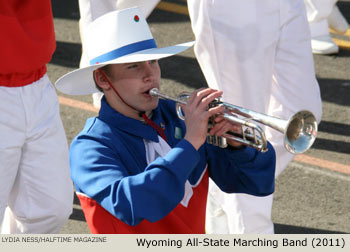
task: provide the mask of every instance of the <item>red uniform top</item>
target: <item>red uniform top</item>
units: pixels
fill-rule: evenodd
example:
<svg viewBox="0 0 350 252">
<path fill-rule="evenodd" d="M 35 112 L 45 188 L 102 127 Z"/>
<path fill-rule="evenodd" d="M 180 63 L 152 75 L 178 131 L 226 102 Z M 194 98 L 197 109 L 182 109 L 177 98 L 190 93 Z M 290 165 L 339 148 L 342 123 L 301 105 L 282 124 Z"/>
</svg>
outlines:
<svg viewBox="0 0 350 252">
<path fill-rule="evenodd" d="M 192 196 L 187 207 L 184 207 L 181 203 L 165 217 L 158 221 L 152 223 L 146 220 L 144 220 L 136 226 L 131 226 L 118 219 L 106 210 L 93 199 L 81 194 L 77 194 L 85 216 L 88 225 L 91 233 L 98 234 L 178 234 L 205 234 L 205 222 L 206 206 L 208 191 L 208 186 L 209 180 L 208 171 L 206 171 L 198 186 L 194 187 Z M 152 206 L 144 206 L 148 208 Z"/>
<path fill-rule="evenodd" d="M 56 47 L 51 4 L 51 0 L 8 0 L 0 2 L 0 86 L 15 87 L 28 85 L 42 77 L 46 72 L 46 65 L 51 59 Z"/>
</svg>

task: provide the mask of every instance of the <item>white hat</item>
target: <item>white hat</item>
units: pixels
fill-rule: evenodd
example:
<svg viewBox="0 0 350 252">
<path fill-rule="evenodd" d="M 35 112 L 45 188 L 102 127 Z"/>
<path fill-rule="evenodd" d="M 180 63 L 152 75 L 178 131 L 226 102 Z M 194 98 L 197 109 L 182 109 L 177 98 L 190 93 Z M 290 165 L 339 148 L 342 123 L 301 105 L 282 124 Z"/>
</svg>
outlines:
<svg viewBox="0 0 350 252">
<path fill-rule="evenodd" d="M 89 25 L 84 37 L 86 41 L 86 52 L 90 62 L 90 66 L 78 69 L 66 74 L 57 80 L 55 84 L 57 89 L 63 93 L 73 95 L 85 95 L 99 92 L 95 86 L 93 78 L 93 71 L 108 64 L 125 63 L 145 61 L 163 58 L 182 52 L 192 46 L 195 42 L 190 42 L 162 48 L 157 48 L 155 41 L 151 33 L 147 23 L 140 10 L 137 7 L 133 8 L 110 12 L 98 18 Z"/>
</svg>

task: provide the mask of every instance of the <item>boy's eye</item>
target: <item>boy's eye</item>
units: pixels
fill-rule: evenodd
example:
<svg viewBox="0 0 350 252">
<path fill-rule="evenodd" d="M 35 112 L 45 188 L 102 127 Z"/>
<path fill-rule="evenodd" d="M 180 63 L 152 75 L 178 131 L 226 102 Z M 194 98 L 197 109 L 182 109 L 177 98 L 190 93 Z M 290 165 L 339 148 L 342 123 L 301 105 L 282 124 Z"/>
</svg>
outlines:
<svg viewBox="0 0 350 252">
<path fill-rule="evenodd" d="M 135 68 L 139 65 L 135 64 L 131 64 L 133 65 L 128 65 L 128 67 L 126 68 L 130 69 Z"/>
<path fill-rule="evenodd" d="M 158 61 L 156 60 L 150 60 L 149 63 L 152 64 L 156 63 Z"/>
</svg>

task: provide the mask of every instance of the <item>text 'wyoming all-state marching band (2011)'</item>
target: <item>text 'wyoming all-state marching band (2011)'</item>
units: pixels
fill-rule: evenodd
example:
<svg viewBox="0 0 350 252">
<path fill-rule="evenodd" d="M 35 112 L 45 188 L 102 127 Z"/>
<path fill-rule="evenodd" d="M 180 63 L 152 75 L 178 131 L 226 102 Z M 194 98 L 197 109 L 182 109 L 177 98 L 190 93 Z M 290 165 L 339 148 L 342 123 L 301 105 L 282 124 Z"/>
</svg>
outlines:
<svg viewBox="0 0 350 252">
<path fill-rule="evenodd" d="M 137 238 L 136 241 L 138 247 L 144 247 L 148 248 L 157 247 L 174 247 L 178 248 L 187 247 L 227 247 L 231 246 L 236 247 L 265 247 L 269 248 L 290 247 L 310 247 L 314 248 L 319 247 L 336 247 L 345 248 L 345 240 L 342 238 L 312 238 L 292 239 L 288 238 L 274 239 L 261 238 L 251 239 L 236 238 L 228 239 L 222 239 L 207 238 L 202 238 L 194 237 L 196 238 L 180 239 L 155 239 Z"/>
</svg>

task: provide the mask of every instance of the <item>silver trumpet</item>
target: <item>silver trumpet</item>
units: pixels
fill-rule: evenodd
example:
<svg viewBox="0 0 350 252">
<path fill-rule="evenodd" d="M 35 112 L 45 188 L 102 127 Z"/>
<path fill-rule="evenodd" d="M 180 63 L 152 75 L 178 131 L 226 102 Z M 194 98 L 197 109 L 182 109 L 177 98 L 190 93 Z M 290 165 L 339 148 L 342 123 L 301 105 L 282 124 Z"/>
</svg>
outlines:
<svg viewBox="0 0 350 252">
<path fill-rule="evenodd" d="M 242 133 L 231 132 L 227 132 L 223 137 L 211 136 L 208 135 L 207 142 L 223 148 L 227 147 L 227 139 L 232 139 L 245 145 L 250 146 L 262 152 L 267 152 L 267 142 L 265 134 L 262 128 L 252 121 L 257 122 L 272 128 L 284 134 L 284 146 L 290 153 L 297 154 L 303 153 L 311 147 L 316 138 L 318 127 L 315 116 L 309 111 L 303 110 L 296 113 L 287 120 L 284 120 L 276 117 L 270 116 L 224 102 L 219 99 L 216 99 L 209 104 L 209 108 L 221 105 L 225 107 L 225 111 L 222 115 L 225 119 L 242 126 Z M 171 100 L 176 102 L 176 111 L 179 118 L 184 120 L 184 116 L 181 109 L 180 104 L 185 104 L 191 93 L 182 93 L 176 99 L 160 92 L 157 88 L 154 88 L 149 91 L 150 96 Z M 208 130 L 214 126 L 213 119 L 211 118 L 208 124 Z"/>
</svg>

